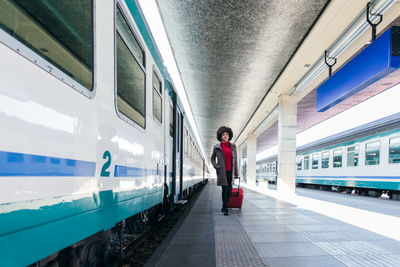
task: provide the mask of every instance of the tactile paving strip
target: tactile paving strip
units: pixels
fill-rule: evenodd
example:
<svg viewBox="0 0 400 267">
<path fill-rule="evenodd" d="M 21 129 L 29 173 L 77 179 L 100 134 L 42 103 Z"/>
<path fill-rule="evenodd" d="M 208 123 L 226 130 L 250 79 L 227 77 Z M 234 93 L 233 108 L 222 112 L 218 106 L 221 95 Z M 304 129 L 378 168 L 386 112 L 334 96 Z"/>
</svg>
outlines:
<svg viewBox="0 0 400 267">
<path fill-rule="evenodd" d="M 306 238 L 311 241 L 314 242 L 324 242 L 343 241 L 351 241 L 352 237 L 344 233 L 342 233 L 337 231 L 331 232 L 317 232 L 303 231 L 301 234 Z"/>
<path fill-rule="evenodd" d="M 380 267 L 378 266 L 387 267 L 400 266 L 400 255 L 391 254 L 385 255 L 378 255 L 374 254 L 376 255 L 341 255 L 335 256 L 336 258 L 342 262 L 347 266 L 354 267 Z"/>
<path fill-rule="evenodd" d="M 219 208 L 215 207 L 213 216 L 214 222 L 215 239 L 216 261 L 216 267 L 255 267 L 268 266 L 250 239 L 240 223 L 234 211 L 230 212 L 229 216 L 224 216 Z M 215 206 L 220 204 L 220 188 L 214 187 L 209 190 L 213 192 Z"/>
<path fill-rule="evenodd" d="M 314 232 L 319 232 L 317 231 L 325 232 L 330 230 L 333 231 L 335 230 L 331 229 L 330 229 L 325 226 L 326 225 L 320 224 L 289 224 L 288 226 L 294 230 L 300 232 L 308 232 L 306 231 Z"/>
<path fill-rule="evenodd" d="M 364 241 L 345 241 L 341 242 L 315 242 L 319 247 L 335 257 L 346 265 L 349 266 L 389 266 L 400 266 L 400 255 L 396 255 L 389 251 L 378 247 L 368 242 Z"/>
<path fill-rule="evenodd" d="M 231 213 L 230 216 L 224 216 L 220 211 L 214 213 L 216 259 L 216 266 L 219 267 L 226 266 L 245 267 L 252 266 L 256 267 L 261 266 L 268 266 L 258 252 L 251 241 L 244 229 L 243 229 L 235 215 Z"/>
<path fill-rule="evenodd" d="M 334 231 L 324 232 L 320 225 L 300 225 L 297 224 L 293 225 L 287 225 L 296 231 L 300 232 L 303 236 L 311 241 L 325 251 L 339 260 L 347 266 L 356 267 L 372 267 L 381 266 L 383 267 L 400 266 L 400 256 L 389 251 L 378 247 L 366 241 L 351 241 L 351 236 L 332 229 Z"/>
<path fill-rule="evenodd" d="M 369 255 L 376 254 L 380 255 L 385 254 L 391 254 L 391 252 L 371 244 L 371 243 L 364 241 L 343 241 L 341 242 L 316 242 L 314 243 L 327 252 L 332 255 L 358 255 L 356 254 L 363 255 Z"/>
</svg>

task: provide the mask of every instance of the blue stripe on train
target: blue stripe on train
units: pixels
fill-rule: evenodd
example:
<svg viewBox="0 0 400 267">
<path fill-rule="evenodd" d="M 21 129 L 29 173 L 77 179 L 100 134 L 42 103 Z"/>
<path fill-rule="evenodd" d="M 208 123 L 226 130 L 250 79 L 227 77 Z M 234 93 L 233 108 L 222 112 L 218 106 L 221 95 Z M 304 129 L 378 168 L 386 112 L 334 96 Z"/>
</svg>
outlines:
<svg viewBox="0 0 400 267">
<path fill-rule="evenodd" d="M 145 169 L 141 168 L 132 167 L 116 165 L 115 164 L 114 177 L 142 177 L 146 176 L 145 173 L 146 175 Z"/>
<path fill-rule="evenodd" d="M 0 151 L 0 176 L 89 176 L 93 177 L 95 175 L 96 163 L 87 161 L 45 156 L 31 154 L 27 154 L 10 152 Z"/>
<path fill-rule="evenodd" d="M 151 175 L 157 175 L 162 176 L 164 175 L 164 171 L 160 170 L 158 170 L 158 175 L 156 169 L 149 169 L 132 167 L 119 165 L 115 165 L 114 173 L 114 177 L 145 177 Z"/>
<path fill-rule="evenodd" d="M 10 152 L 0 151 L 0 176 L 84 176 L 95 177 L 96 163 L 87 161 L 38 155 Z M 157 169 L 150 169 L 131 167 L 127 166 L 115 165 L 114 177 L 143 177 L 151 175 L 157 175 Z M 162 176 L 164 172 L 159 169 L 158 175 Z"/>
</svg>

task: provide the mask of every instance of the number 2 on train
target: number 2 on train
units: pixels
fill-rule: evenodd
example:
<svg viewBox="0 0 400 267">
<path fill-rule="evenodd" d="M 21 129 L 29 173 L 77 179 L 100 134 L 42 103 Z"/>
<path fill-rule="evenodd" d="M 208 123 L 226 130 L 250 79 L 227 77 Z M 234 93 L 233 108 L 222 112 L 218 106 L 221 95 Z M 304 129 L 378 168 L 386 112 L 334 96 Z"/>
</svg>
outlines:
<svg viewBox="0 0 400 267">
<path fill-rule="evenodd" d="M 104 164 L 101 171 L 101 176 L 104 177 L 109 177 L 110 175 L 110 171 L 106 170 L 110 167 L 111 163 L 111 153 L 109 151 L 105 151 L 103 155 L 103 159 L 107 159 L 107 160 Z"/>
</svg>

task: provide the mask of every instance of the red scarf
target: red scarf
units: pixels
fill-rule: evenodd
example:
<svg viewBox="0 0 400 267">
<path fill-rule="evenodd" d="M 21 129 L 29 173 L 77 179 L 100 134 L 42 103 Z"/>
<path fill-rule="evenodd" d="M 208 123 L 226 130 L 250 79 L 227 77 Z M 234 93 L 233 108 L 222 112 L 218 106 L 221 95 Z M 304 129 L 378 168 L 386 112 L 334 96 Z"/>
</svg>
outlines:
<svg viewBox="0 0 400 267">
<path fill-rule="evenodd" d="M 221 142 L 221 147 L 224 155 L 225 161 L 225 167 L 226 171 L 231 171 L 232 167 L 232 153 L 231 146 L 230 142 L 225 142 L 227 143 Z"/>
</svg>

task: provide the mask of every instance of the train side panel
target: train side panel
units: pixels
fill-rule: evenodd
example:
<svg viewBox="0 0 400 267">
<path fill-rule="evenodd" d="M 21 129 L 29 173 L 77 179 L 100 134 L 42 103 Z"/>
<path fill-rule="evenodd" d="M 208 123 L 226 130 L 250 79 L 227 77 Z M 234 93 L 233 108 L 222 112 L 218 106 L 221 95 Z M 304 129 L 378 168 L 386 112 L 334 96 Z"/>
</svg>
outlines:
<svg viewBox="0 0 400 267">
<path fill-rule="evenodd" d="M 204 177 L 203 176 L 203 171 L 202 164 L 203 166 L 203 161 L 193 134 L 186 120 L 184 124 L 183 143 L 184 160 L 183 177 L 183 191 L 203 181 Z"/>
<path fill-rule="evenodd" d="M 153 116 L 152 81 L 153 71 L 161 73 L 152 59 L 151 53 L 146 48 L 146 128 L 130 124 L 120 118 L 116 111 L 114 69 L 114 3 L 98 1 L 95 5 L 95 17 L 100 18 L 95 21 L 95 45 L 94 90 L 91 99 L 82 94 L 17 53 L 4 44 L 0 44 L 0 53 L 2 60 L 0 67 L 0 79 L 2 83 L 0 90 L 0 122 L 5 126 L 0 133 L 0 161 L 2 167 L 0 173 L 0 252 L 3 263 L 11 265 L 27 265 L 95 233 L 113 227 L 117 222 L 162 202 L 162 183 L 164 160 L 164 135 L 163 124 L 155 121 Z M 122 8 L 135 32 L 140 33 L 123 2 Z M 137 33 L 140 42 L 145 47 L 143 38 Z"/>
</svg>

